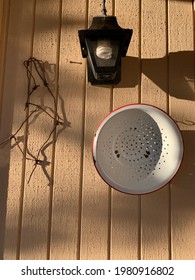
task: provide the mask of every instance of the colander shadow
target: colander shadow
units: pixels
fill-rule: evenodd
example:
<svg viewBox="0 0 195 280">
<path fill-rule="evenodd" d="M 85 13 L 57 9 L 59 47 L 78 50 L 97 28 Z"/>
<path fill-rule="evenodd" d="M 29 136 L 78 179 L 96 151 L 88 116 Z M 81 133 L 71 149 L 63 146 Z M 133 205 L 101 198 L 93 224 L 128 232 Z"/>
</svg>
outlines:
<svg viewBox="0 0 195 280">
<path fill-rule="evenodd" d="M 177 175 L 173 180 L 172 183 L 174 187 L 174 191 L 180 190 L 185 191 L 192 190 L 195 194 L 195 187 L 194 183 L 195 173 L 195 152 L 194 154 L 195 146 L 195 131 L 187 130 L 182 131 L 182 132 L 184 144 L 184 154 L 183 161 L 181 165 L 181 167 Z M 180 199 L 183 199 L 182 195 Z M 194 205 L 194 211 L 195 209 L 195 203 Z"/>
<path fill-rule="evenodd" d="M 146 76 L 160 88 L 171 96 L 181 99 L 190 100 L 195 100 L 194 85 L 194 77 L 192 69 L 194 69 L 194 51 L 179 51 L 181 52 L 170 53 L 166 56 L 161 58 L 147 59 L 140 59 L 136 57 L 126 56 L 122 61 L 122 73 L 121 82 L 115 88 L 130 88 L 134 87 L 139 84 L 140 78 L 140 72 Z"/>
</svg>

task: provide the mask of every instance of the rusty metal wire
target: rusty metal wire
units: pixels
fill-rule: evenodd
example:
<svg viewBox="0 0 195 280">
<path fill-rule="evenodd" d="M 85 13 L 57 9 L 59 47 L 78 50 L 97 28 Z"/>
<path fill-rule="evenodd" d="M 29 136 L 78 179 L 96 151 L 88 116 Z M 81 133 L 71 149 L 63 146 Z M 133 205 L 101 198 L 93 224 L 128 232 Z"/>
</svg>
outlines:
<svg viewBox="0 0 195 280">
<path fill-rule="evenodd" d="M 27 92 L 27 97 L 25 105 L 25 110 L 30 106 L 35 108 L 27 114 L 27 116 L 15 132 L 9 137 L 1 142 L 0 141 L 0 146 L 2 146 L 8 142 L 14 141 L 16 146 L 19 150 L 24 158 L 34 162 L 34 166 L 28 180 L 28 184 L 29 183 L 38 165 L 43 165 L 43 160 L 41 160 L 40 156 L 42 152 L 45 147 L 49 142 L 56 130 L 59 125 L 66 126 L 64 119 L 60 117 L 57 111 L 57 101 L 55 96 L 50 88 L 49 84 L 46 78 L 46 74 L 44 64 L 44 62 L 33 57 L 23 62 L 25 68 L 28 81 Z M 52 129 L 48 136 L 44 142 L 38 150 L 36 155 L 33 155 L 29 150 L 27 145 L 26 151 L 20 146 L 17 137 L 25 125 L 29 125 L 28 124 L 31 118 L 35 116 L 35 114 L 40 113 L 40 112 L 45 113 L 48 117 L 54 121 L 54 124 Z M 52 97 L 53 101 L 53 108 L 44 108 L 46 107 L 35 103 L 30 101 L 32 95 L 35 94 L 37 90 L 40 86 L 37 82 L 37 77 L 39 78 L 42 84 L 47 90 L 48 94 Z M 49 113 L 47 109 L 51 109 Z M 35 77 L 36 74 L 36 79 Z"/>
<path fill-rule="evenodd" d="M 102 3 L 102 14 L 103 16 L 107 16 L 106 4 L 106 0 L 103 0 Z"/>
</svg>

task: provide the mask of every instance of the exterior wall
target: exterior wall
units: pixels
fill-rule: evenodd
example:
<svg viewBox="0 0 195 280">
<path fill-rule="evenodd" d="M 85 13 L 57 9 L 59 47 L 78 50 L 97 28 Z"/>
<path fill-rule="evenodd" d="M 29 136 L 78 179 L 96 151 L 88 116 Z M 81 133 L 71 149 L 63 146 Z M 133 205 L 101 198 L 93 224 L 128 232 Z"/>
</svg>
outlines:
<svg viewBox="0 0 195 280">
<path fill-rule="evenodd" d="M 43 164 L 37 166 L 29 183 L 29 177 L 35 164 L 25 158 L 14 141 L 0 146 L 0 184 L 1 188 L 0 237 L 0 257 L 4 259 L 195 259 L 195 184 L 195 103 L 194 80 L 194 1 L 183 0 L 107 0 L 108 15 L 115 14 L 121 27 L 134 29 L 133 37 L 127 55 L 122 64 L 122 80 L 119 86 L 113 88 L 92 86 L 86 82 L 86 69 L 85 61 L 81 56 L 78 39 L 78 30 L 86 28 L 91 23 L 92 17 L 101 13 L 101 1 L 80 0 L 76 2 L 64 0 L 0 0 L 0 115 L 0 142 L 14 134 L 34 108 L 30 106 L 24 111 L 28 86 L 23 61 L 32 56 L 46 62 L 49 83 L 58 103 L 58 110 L 65 121 L 59 133 L 55 134 L 42 153 Z M 113 109 L 126 104 L 139 102 L 152 104 L 166 111 L 178 124 L 184 137 L 185 153 L 182 166 L 177 175 L 166 187 L 154 193 L 142 196 L 125 195 L 109 188 L 98 175 L 94 167 L 91 154 L 91 145 L 94 133 L 101 119 Z M 17 135 L 17 140 L 23 152 L 27 156 L 29 152 L 36 153 L 54 127 L 54 122 L 43 112 L 38 112 L 36 117 L 26 123 Z M 39 93 L 31 96 L 31 103 L 44 104 L 45 108 L 53 106 L 52 97 L 47 95 L 41 85 Z"/>
</svg>

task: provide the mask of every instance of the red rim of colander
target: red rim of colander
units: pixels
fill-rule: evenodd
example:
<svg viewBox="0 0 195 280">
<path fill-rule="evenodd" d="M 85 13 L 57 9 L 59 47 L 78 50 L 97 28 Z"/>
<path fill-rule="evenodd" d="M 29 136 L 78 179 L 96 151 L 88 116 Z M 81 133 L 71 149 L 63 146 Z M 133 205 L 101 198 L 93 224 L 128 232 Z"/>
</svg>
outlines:
<svg viewBox="0 0 195 280">
<path fill-rule="evenodd" d="M 93 138 L 92 145 L 92 154 L 94 165 L 96 169 L 97 172 L 104 182 L 110 187 L 119 192 L 130 195 L 145 195 L 153 193 L 160 190 L 161 189 L 169 184 L 174 178 L 177 174 L 183 162 L 184 156 L 184 141 L 183 136 L 179 127 L 175 120 L 165 111 L 160 108 L 156 106 L 145 103 L 130 103 L 132 104 L 127 104 L 119 107 L 110 112 L 100 121 Z M 159 188 L 149 192 L 139 193 L 131 193 L 122 191 L 111 185 L 106 181 L 100 173 L 96 165 L 96 162 L 94 156 L 95 149 L 94 144 L 96 135 L 101 125 L 104 121 L 109 116 L 113 113 L 125 107 L 135 106 L 136 105 L 140 105 L 152 107 L 157 109 L 163 112 L 164 113 L 171 119 L 178 129 L 179 133 L 180 132 L 182 143 L 182 155 L 180 163 L 177 168 L 174 174 L 168 182 L 159 187 Z"/>
</svg>

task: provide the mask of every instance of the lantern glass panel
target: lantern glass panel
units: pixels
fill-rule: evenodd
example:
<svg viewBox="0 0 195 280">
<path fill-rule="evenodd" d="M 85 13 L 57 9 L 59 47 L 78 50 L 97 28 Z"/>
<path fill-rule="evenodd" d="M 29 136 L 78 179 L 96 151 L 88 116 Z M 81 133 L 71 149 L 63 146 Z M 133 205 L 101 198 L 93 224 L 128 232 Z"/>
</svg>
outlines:
<svg viewBox="0 0 195 280">
<path fill-rule="evenodd" d="M 95 40 L 89 40 L 88 38 L 87 43 L 88 45 L 90 50 L 93 52 L 96 65 L 97 65 L 97 67 L 116 67 L 117 57 L 119 53 L 120 41 L 115 39 L 116 40 L 114 40 L 102 38 L 101 39 Z"/>
</svg>

